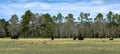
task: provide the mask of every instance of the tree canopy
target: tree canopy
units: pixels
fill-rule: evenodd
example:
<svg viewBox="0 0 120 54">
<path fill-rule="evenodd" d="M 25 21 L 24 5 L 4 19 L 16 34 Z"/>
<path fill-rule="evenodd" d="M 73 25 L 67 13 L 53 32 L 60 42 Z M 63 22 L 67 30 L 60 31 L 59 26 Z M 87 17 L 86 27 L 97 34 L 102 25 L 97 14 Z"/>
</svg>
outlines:
<svg viewBox="0 0 120 54">
<path fill-rule="evenodd" d="M 90 13 L 87 13 L 81 12 L 78 17 L 78 19 L 76 22 L 75 19 L 76 19 L 72 13 L 70 13 L 65 16 L 62 15 L 62 13 L 59 13 L 53 16 L 52 16 L 48 13 L 44 14 L 34 13 L 29 10 L 27 10 L 22 16 L 20 21 L 19 18 L 16 14 L 12 15 L 10 19 L 9 20 L 9 21 L 4 20 L 6 19 L 0 19 L 0 35 L 1 33 L 0 37 L 2 38 L 3 37 L 9 37 L 15 34 L 19 34 L 20 36 L 21 37 L 26 38 L 39 37 L 43 38 L 47 38 L 51 36 L 53 36 L 57 38 L 70 38 L 76 36 L 80 36 L 92 38 L 107 38 L 112 36 L 113 37 L 120 37 L 120 14 L 116 13 L 114 13 L 111 11 L 108 12 L 106 16 L 102 16 L 104 15 L 102 13 L 98 13 L 95 18 L 90 18 Z M 92 20 L 93 19 L 95 20 Z"/>
</svg>

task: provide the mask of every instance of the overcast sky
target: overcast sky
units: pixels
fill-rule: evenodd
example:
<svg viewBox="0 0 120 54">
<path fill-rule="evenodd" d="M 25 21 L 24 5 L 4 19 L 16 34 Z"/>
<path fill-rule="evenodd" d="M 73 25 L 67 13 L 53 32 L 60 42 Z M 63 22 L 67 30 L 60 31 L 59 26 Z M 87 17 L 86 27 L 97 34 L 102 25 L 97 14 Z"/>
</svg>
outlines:
<svg viewBox="0 0 120 54">
<path fill-rule="evenodd" d="M 98 13 L 103 13 L 104 15 L 104 17 L 106 17 L 106 13 L 110 12 L 108 11 L 113 11 L 115 13 L 120 13 L 120 0 L 0 0 L 0 18 L 5 18 L 3 19 L 9 20 L 13 14 L 17 14 L 20 19 L 21 17 L 24 13 L 26 10 L 30 10 L 34 13 L 50 13 L 51 15 L 55 15 L 60 12 L 61 13 L 65 16 L 69 13 L 72 13 L 76 19 L 79 15 L 81 11 L 82 12 L 86 12 L 91 14 L 90 18 L 91 17 L 95 17 Z"/>
</svg>

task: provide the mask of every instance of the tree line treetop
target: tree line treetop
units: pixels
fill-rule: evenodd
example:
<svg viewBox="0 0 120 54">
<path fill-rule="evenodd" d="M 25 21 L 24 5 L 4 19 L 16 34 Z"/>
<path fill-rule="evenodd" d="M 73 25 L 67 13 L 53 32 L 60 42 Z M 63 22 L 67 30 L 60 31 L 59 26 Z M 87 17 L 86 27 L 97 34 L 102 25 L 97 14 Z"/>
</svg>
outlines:
<svg viewBox="0 0 120 54">
<path fill-rule="evenodd" d="M 78 22 L 73 21 L 75 20 L 73 13 L 72 15 L 71 13 L 66 16 L 64 16 L 60 13 L 59 13 L 56 15 L 52 16 L 48 13 L 44 14 L 37 14 L 39 13 L 35 14 L 33 13 L 29 10 L 27 10 L 21 18 L 23 19 L 19 20 L 18 19 L 18 18 L 16 14 L 12 15 L 12 16 L 9 20 L 9 21 L 4 20 L 6 19 L 0 19 L 0 35 L 1 33 L 0 37 L 9 37 L 15 34 L 19 34 L 21 38 L 22 37 L 26 38 L 35 37 L 40 37 L 44 38 L 52 36 L 59 38 L 68 38 L 76 36 L 81 36 L 95 38 L 116 37 L 120 37 L 120 32 L 119 34 L 120 29 L 119 24 L 120 26 L 120 14 L 115 14 L 111 11 L 110 10 L 106 16 L 106 18 L 104 18 L 102 13 L 98 13 L 96 17 L 94 18 L 90 18 L 90 13 L 87 13 L 81 12 L 79 16 L 78 17 Z"/>
</svg>

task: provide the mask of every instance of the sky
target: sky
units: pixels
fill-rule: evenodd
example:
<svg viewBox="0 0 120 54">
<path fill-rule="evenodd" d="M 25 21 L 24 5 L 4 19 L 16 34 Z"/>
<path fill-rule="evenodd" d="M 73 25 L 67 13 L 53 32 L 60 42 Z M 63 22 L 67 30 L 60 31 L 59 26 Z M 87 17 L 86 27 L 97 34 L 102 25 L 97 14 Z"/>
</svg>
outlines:
<svg viewBox="0 0 120 54">
<path fill-rule="evenodd" d="M 78 19 L 77 18 L 80 14 L 80 12 L 89 13 L 90 13 L 90 18 L 95 18 L 95 17 L 98 13 L 102 13 L 104 16 L 105 18 L 106 16 L 106 14 L 110 11 L 115 12 L 113 13 L 118 13 L 119 15 L 120 11 L 120 0 L 0 0 L 0 19 L 5 18 L 3 19 L 9 20 L 13 14 L 17 14 L 17 15 L 20 19 L 21 17 L 25 12 L 26 10 L 30 10 L 34 13 L 40 13 L 44 14 L 45 13 L 49 13 L 53 16 L 54 15 L 58 15 L 56 14 L 61 13 L 65 16 L 70 13 L 72 13 L 74 16 L 74 18 Z"/>
</svg>

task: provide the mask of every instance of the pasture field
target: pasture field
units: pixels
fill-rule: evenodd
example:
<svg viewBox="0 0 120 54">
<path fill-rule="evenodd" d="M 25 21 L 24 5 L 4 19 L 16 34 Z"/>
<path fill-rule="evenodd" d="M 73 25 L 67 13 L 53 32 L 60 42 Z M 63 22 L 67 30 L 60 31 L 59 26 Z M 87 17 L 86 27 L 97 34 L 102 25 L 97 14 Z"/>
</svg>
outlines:
<svg viewBox="0 0 120 54">
<path fill-rule="evenodd" d="M 15 40 L 8 38 L 1 38 L 0 41 L 0 54 L 120 54 L 120 39 L 118 38 L 117 38 L 113 40 L 105 39 L 101 39 L 95 38 L 97 39 L 91 38 L 85 38 L 85 40 L 80 40 L 82 41 L 70 39 L 69 38 L 67 39 L 57 39 L 53 40 L 46 38 L 47 39 L 35 38 L 29 38 L 27 39 L 21 38 L 17 40 Z"/>
</svg>

